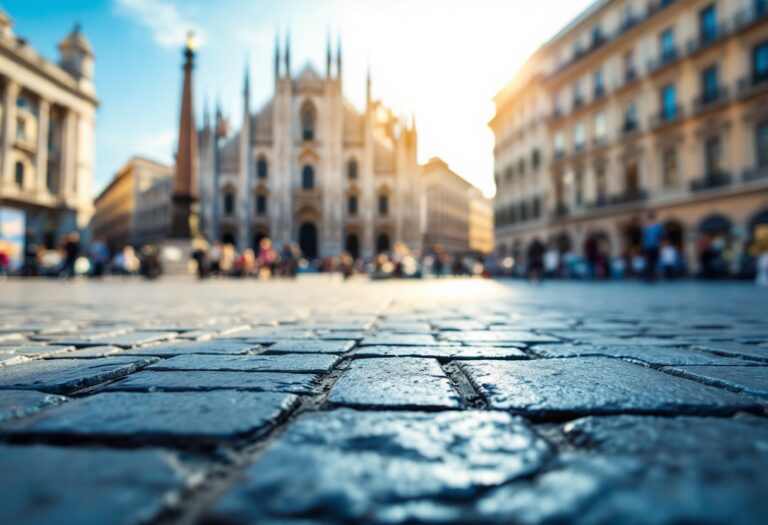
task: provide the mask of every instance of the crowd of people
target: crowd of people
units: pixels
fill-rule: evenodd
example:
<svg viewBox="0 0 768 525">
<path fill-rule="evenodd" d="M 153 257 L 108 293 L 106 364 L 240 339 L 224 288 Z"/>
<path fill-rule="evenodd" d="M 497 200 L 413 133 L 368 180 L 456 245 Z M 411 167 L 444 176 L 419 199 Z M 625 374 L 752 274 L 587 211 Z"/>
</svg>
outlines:
<svg viewBox="0 0 768 525">
<path fill-rule="evenodd" d="M 279 278 L 295 278 L 299 272 L 340 273 L 345 280 L 355 275 L 366 275 L 373 279 L 440 277 L 444 276 L 523 277 L 535 282 L 545 279 L 589 279 L 596 280 L 634 278 L 652 281 L 662 278 L 669 280 L 692 275 L 685 257 L 654 214 L 647 215 L 638 245 L 616 256 L 611 256 L 607 238 L 588 234 L 581 254 L 552 242 L 546 245 L 537 239 L 532 242 L 523 257 L 494 257 L 475 254 L 448 254 L 442 246 L 436 244 L 423 254 L 411 253 L 402 242 L 366 261 L 344 251 L 336 257 L 325 257 L 313 260 L 306 258 L 297 243 L 290 243 L 279 248 L 268 238 L 262 239 L 256 249 L 238 250 L 234 245 L 221 242 L 209 243 L 201 239 L 193 241 L 190 261 L 199 279 L 230 277 Z M 56 276 L 67 279 L 83 274 L 97 279 L 107 275 L 128 277 L 139 276 L 152 279 L 163 274 L 164 255 L 156 245 L 148 244 L 136 249 L 130 245 L 112 251 L 104 238 L 96 237 L 84 251 L 78 233 L 73 232 L 61 237 L 55 250 L 31 243 L 26 245 L 21 266 L 15 272 L 22 276 Z M 721 238 L 703 235 L 697 246 L 699 276 L 710 279 L 730 276 L 731 255 Z M 759 282 L 768 285 L 768 247 L 755 257 L 754 274 Z M 0 279 L 10 275 L 10 256 L 7 246 L 0 243 Z"/>
</svg>

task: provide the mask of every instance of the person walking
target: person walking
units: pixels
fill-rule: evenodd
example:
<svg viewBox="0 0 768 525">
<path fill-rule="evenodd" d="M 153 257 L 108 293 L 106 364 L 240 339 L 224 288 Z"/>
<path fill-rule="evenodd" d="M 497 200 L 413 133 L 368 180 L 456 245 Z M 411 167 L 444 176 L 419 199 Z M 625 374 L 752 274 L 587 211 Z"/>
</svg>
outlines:
<svg viewBox="0 0 768 525">
<path fill-rule="evenodd" d="M 60 276 L 64 278 L 71 279 L 75 277 L 76 270 L 75 267 L 77 259 L 80 254 L 79 234 L 76 232 L 71 232 L 66 238 L 63 244 L 63 252 L 64 260 Z"/>
<path fill-rule="evenodd" d="M 527 259 L 528 267 L 528 279 L 532 282 L 539 282 L 542 277 L 544 267 L 543 266 L 544 246 L 540 240 L 535 238 L 528 249 Z"/>
<path fill-rule="evenodd" d="M 664 234 L 664 226 L 657 220 L 655 212 L 652 211 L 647 214 L 647 222 L 643 230 L 643 249 L 645 261 L 645 278 L 648 282 L 655 280 L 660 251 L 661 246 Z"/>
</svg>

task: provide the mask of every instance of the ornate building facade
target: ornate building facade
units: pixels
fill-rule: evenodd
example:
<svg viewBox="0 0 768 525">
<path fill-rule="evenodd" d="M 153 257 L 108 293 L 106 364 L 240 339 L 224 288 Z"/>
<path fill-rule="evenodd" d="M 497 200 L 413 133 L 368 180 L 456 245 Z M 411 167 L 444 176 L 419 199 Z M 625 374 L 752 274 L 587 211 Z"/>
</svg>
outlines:
<svg viewBox="0 0 768 525">
<path fill-rule="evenodd" d="M 562 252 L 580 252 L 588 239 L 596 239 L 614 257 L 639 251 L 642 223 L 652 210 L 665 225 L 667 241 L 679 249 L 693 270 L 700 266 L 702 246 L 717 245 L 723 254 L 723 272 L 748 271 L 757 245 L 768 240 L 768 1 L 761 0 L 599 0 L 539 49 L 495 98 L 496 114 L 490 124 L 496 138 L 495 155 L 497 196 L 494 203 L 497 254 L 524 261 L 527 248 L 535 240 L 555 244 Z"/>
<path fill-rule="evenodd" d="M 10 209 L 24 216 L 27 243 L 39 243 L 51 247 L 55 246 L 60 235 L 76 230 L 85 231 L 93 213 L 92 191 L 94 160 L 94 136 L 97 102 L 93 80 L 94 54 L 90 44 L 78 26 L 59 43 L 59 55 L 57 63 L 46 59 L 31 47 L 27 41 L 14 33 L 11 19 L 0 9 L 0 121 L 2 125 L 0 136 L 0 208 Z"/>
<path fill-rule="evenodd" d="M 324 76 L 309 64 L 293 76 L 290 59 L 290 45 L 287 41 L 283 54 L 276 44 L 274 63 L 274 94 L 262 108 L 253 114 L 250 108 L 249 78 L 246 71 L 243 94 L 243 113 L 241 130 L 228 134 L 218 109 L 213 124 L 207 114 L 199 134 L 199 185 L 202 231 L 209 238 L 235 243 L 241 248 L 256 247 L 262 238 L 269 237 L 280 246 L 297 241 L 308 258 L 333 256 L 345 249 L 355 256 L 368 258 L 401 242 L 413 251 L 421 248 L 419 223 L 420 173 L 417 157 L 417 133 L 413 119 L 402 119 L 371 97 L 370 74 L 367 83 L 366 108 L 361 113 L 343 95 L 341 49 L 333 58 L 329 44 L 326 54 L 326 71 Z"/>
</svg>

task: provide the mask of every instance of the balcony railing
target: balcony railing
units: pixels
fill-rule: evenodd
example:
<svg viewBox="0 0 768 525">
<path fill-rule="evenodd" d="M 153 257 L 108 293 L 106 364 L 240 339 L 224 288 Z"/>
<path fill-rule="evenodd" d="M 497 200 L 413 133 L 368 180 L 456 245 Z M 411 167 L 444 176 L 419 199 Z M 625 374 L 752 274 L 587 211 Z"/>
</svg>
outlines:
<svg viewBox="0 0 768 525">
<path fill-rule="evenodd" d="M 620 133 L 624 136 L 631 135 L 639 131 L 639 126 L 637 122 L 638 121 L 626 120 L 623 124 L 620 129 Z"/>
<path fill-rule="evenodd" d="M 679 105 L 675 105 L 674 107 L 662 109 L 658 114 L 653 116 L 651 120 L 651 125 L 653 128 L 657 128 L 677 122 L 683 117 L 683 108 Z"/>
<path fill-rule="evenodd" d="M 717 188 L 727 186 L 731 184 L 732 180 L 731 174 L 726 172 L 719 172 L 711 173 L 690 182 L 690 187 L 691 191 L 699 191 Z"/>
<path fill-rule="evenodd" d="M 601 98 L 606 95 L 606 90 L 604 86 L 600 85 L 594 87 L 593 93 L 593 97 L 596 101 L 597 100 Z"/>
<path fill-rule="evenodd" d="M 734 25 L 737 30 L 742 30 L 749 26 L 768 18 L 768 0 L 762 0 L 764 1 L 755 2 L 754 5 L 737 13 L 734 19 Z"/>
<path fill-rule="evenodd" d="M 743 97 L 764 89 L 768 87 L 768 72 L 765 73 L 757 74 L 742 78 L 738 82 L 738 89 L 739 95 Z"/>
<path fill-rule="evenodd" d="M 583 97 L 579 96 L 575 96 L 573 100 L 573 108 L 575 109 L 580 107 L 584 105 L 584 101 Z"/>
<path fill-rule="evenodd" d="M 638 188 L 639 189 L 626 191 L 621 194 L 611 196 L 609 202 L 614 205 L 631 203 L 636 202 L 647 200 L 648 196 L 648 192 L 644 189 Z"/>
<path fill-rule="evenodd" d="M 743 176 L 743 182 L 749 182 L 757 180 L 768 179 L 768 166 L 757 166 L 759 167 L 749 169 L 744 171 Z"/>
<path fill-rule="evenodd" d="M 648 69 L 649 73 L 657 72 L 674 63 L 680 58 L 680 54 L 676 46 L 664 51 L 655 59 L 648 62 Z"/>
<path fill-rule="evenodd" d="M 722 23 L 709 30 L 700 32 L 698 36 L 688 42 L 687 48 L 688 54 L 696 54 L 729 35 L 729 29 L 728 24 Z"/>
<path fill-rule="evenodd" d="M 555 207 L 553 211 L 553 216 L 556 218 L 560 218 L 565 217 L 570 214 L 569 213 L 569 209 L 567 205 L 563 203 L 558 203 Z"/>
<path fill-rule="evenodd" d="M 698 112 L 726 102 L 728 99 L 728 89 L 725 87 L 719 87 L 718 89 L 710 92 L 704 92 L 694 99 L 694 109 Z"/>
</svg>

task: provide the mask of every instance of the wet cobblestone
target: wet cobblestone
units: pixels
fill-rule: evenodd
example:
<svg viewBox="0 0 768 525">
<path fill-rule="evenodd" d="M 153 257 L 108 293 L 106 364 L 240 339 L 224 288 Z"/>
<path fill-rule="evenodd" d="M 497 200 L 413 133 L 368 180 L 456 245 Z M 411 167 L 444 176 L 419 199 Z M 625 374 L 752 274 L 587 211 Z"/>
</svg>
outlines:
<svg viewBox="0 0 768 525">
<path fill-rule="evenodd" d="M 738 284 L 606 284 L 546 283 L 542 287 L 468 279 L 400 282 L 339 281 L 305 276 L 294 282 L 211 281 L 66 283 L 33 281 L 0 283 L 0 481 L 1 521 L 20 525 L 52 523 L 154 525 L 410 523 L 762 524 L 768 510 L 768 297 L 761 290 Z"/>
</svg>

